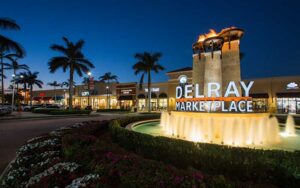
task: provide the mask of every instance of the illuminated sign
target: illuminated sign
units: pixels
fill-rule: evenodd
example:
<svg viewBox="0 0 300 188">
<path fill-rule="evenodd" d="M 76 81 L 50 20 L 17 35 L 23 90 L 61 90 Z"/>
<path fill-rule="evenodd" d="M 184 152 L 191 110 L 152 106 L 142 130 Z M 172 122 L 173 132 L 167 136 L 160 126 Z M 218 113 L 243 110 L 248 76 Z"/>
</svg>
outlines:
<svg viewBox="0 0 300 188">
<path fill-rule="evenodd" d="M 85 92 L 81 92 L 81 96 L 89 96 L 89 91 L 83 91 Z"/>
<path fill-rule="evenodd" d="M 181 111 L 187 111 L 210 112 L 215 112 L 219 111 L 224 112 L 253 112 L 252 107 L 252 99 L 249 95 L 250 90 L 254 82 L 250 81 L 248 85 L 243 81 L 239 82 L 239 83 L 244 94 L 244 96 L 241 94 L 235 82 L 231 80 L 226 88 L 224 96 L 221 96 L 220 88 L 221 88 L 220 84 L 215 82 L 207 83 L 207 91 L 206 95 L 200 95 L 200 89 L 199 84 L 191 85 L 193 84 L 188 84 L 184 86 L 176 86 L 176 110 Z"/>
<path fill-rule="evenodd" d="M 289 82 L 291 83 L 287 84 L 286 88 L 287 88 L 288 90 L 299 89 L 298 84 L 297 84 L 294 82 Z"/>
<path fill-rule="evenodd" d="M 178 78 L 179 82 L 182 84 L 183 84 L 187 83 L 187 79 L 188 79 L 186 75 L 180 75 Z"/>
<path fill-rule="evenodd" d="M 160 90 L 160 88 L 151 88 L 151 91 L 154 92 L 159 92 Z M 145 92 L 148 92 L 148 88 L 145 88 Z"/>
<path fill-rule="evenodd" d="M 127 89 L 125 90 L 121 90 L 121 93 L 124 94 L 130 94 L 132 91 L 132 89 Z"/>
</svg>

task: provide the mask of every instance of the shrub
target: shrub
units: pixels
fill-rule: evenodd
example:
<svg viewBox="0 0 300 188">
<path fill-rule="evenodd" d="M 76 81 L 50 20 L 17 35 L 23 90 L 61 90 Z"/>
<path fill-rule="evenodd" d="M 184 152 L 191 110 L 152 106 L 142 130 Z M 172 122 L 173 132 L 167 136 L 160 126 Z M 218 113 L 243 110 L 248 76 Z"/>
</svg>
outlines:
<svg viewBox="0 0 300 188">
<path fill-rule="evenodd" d="M 35 113 L 48 114 L 52 111 L 58 111 L 59 109 L 44 108 L 36 108 L 35 110 L 34 108 L 32 112 Z"/>
<path fill-rule="evenodd" d="M 300 151 L 293 152 L 289 152 L 277 150 L 257 150 L 246 148 L 242 148 L 203 143 L 195 143 L 187 141 L 165 137 L 157 137 L 128 130 L 123 128 L 128 124 L 135 121 L 142 120 L 141 118 L 129 118 L 131 119 L 113 120 L 110 125 L 110 130 L 113 140 L 125 148 L 145 157 L 171 164 L 181 168 L 188 168 L 190 167 L 198 169 L 206 173 L 214 175 L 222 174 L 226 177 L 228 177 L 233 180 L 252 181 L 262 183 L 270 183 L 275 184 L 281 187 L 297 187 L 300 183 Z"/>
<path fill-rule="evenodd" d="M 70 110 L 72 111 L 66 110 L 56 110 L 54 111 L 50 111 L 49 114 L 54 115 L 61 115 L 76 114 L 84 114 L 88 115 L 92 112 L 89 110 Z"/>
<path fill-rule="evenodd" d="M 130 112 L 130 110 L 122 109 L 97 109 L 97 112 Z"/>
<path fill-rule="evenodd" d="M 36 109 L 35 109 L 31 112 L 36 113 L 46 114 L 55 115 L 60 115 L 77 114 L 86 114 L 88 115 L 92 112 L 89 110 L 70 110 L 72 111 L 62 109 L 58 109 L 44 108 L 38 108 Z"/>
</svg>

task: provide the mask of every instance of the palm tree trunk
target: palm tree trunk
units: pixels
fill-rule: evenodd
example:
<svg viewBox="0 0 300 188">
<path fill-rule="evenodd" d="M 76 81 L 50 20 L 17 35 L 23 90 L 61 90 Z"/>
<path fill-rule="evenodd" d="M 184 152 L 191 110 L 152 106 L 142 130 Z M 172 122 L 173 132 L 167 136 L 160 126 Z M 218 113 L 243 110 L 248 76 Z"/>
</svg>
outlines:
<svg viewBox="0 0 300 188">
<path fill-rule="evenodd" d="M 70 79 L 69 88 L 69 111 L 73 110 L 72 109 L 72 105 L 73 91 L 73 77 L 74 69 L 72 65 L 70 67 L 70 77 L 69 81 Z"/>
<path fill-rule="evenodd" d="M 3 107 L 4 104 L 4 67 L 3 56 L 2 51 L 0 55 L 1 57 L 1 63 L 0 61 L 1 65 L 1 101 Z"/>
<path fill-rule="evenodd" d="M 56 86 L 54 86 L 54 101 L 56 105 Z"/>
<path fill-rule="evenodd" d="M 24 82 L 24 102 L 26 105 L 26 93 L 27 87 L 26 82 Z"/>
<path fill-rule="evenodd" d="M 108 105 L 108 109 L 110 109 L 110 98 L 109 93 L 110 85 L 109 78 L 108 81 L 107 86 L 108 84 L 107 93 L 107 99 Z"/>
<path fill-rule="evenodd" d="M 151 78 L 150 71 L 148 71 L 148 112 L 151 112 Z"/>
<path fill-rule="evenodd" d="M 33 95 L 32 97 L 33 93 L 33 85 L 30 85 L 30 107 L 32 107 L 32 103 Z"/>
</svg>

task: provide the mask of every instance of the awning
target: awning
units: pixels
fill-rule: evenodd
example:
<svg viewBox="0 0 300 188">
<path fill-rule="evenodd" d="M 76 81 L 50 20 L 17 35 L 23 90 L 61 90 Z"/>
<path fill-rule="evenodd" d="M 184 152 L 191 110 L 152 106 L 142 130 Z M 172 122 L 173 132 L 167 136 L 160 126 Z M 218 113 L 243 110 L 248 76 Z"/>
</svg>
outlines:
<svg viewBox="0 0 300 188">
<path fill-rule="evenodd" d="M 139 94 L 137 98 L 140 99 L 145 99 L 145 95 L 143 94 Z"/>
<path fill-rule="evenodd" d="M 159 98 L 168 98 L 167 94 L 165 93 L 161 93 L 160 95 L 159 93 Z"/>
<path fill-rule="evenodd" d="M 157 98 L 157 95 L 155 93 L 151 92 L 151 98 Z M 147 96 L 148 98 L 148 93 Z"/>
<path fill-rule="evenodd" d="M 61 100 L 65 98 L 62 96 L 56 96 L 56 100 Z M 55 97 L 52 97 L 52 100 L 55 100 Z"/>
<path fill-rule="evenodd" d="M 133 96 L 131 95 L 123 95 L 119 96 L 118 100 L 133 100 Z"/>
<path fill-rule="evenodd" d="M 265 99 L 269 98 L 269 97 L 268 93 L 253 93 L 248 95 L 253 98 L 267 98 Z"/>
<path fill-rule="evenodd" d="M 299 97 L 300 99 L 300 92 L 288 92 L 286 93 L 276 93 L 277 98 L 294 98 Z"/>
<path fill-rule="evenodd" d="M 52 97 L 43 97 L 42 100 L 47 101 L 52 99 Z"/>
</svg>

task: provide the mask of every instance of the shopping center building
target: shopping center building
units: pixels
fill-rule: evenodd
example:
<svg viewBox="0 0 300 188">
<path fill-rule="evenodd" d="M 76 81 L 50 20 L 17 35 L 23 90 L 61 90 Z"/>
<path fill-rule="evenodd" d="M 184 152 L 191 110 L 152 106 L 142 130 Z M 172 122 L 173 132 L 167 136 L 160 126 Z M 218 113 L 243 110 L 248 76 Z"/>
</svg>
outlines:
<svg viewBox="0 0 300 188">
<path fill-rule="evenodd" d="M 229 82 L 233 81 L 238 84 L 242 80 L 246 82 L 255 81 L 250 91 L 250 97 L 252 97 L 253 111 L 259 112 L 296 113 L 300 113 L 300 76 L 288 76 L 264 78 L 243 79 L 240 67 L 240 41 L 244 33 L 242 29 L 232 27 L 224 29 L 218 33 L 212 31 L 208 34 L 200 35 L 196 43 L 193 44 L 193 54 L 191 59 L 191 63 L 185 63 L 189 66 L 183 68 L 167 72 L 168 79 L 166 82 L 152 83 L 150 92 L 145 83 L 141 89 L 137 82 L 123 83 L 112 83 L 108 85 L 106 83 L 95 81 L 92 88 L 85 84 L 75 86 L 73 90 L 74 97 L 73 100 L 73 105 L 82 108 L 84 108 L 89 105 L 94 109 L 103 109 L 107 108 L 116 109 L 126 109 L 144 111 L 148 110 L 147 103 L 148 93 L 151 92 L 151 111 L 171 110 L 175 110 L 176 94 L 176 87 L 180 85 L 189 84 L 197 84 L 201 85 L 200 94 L 206 93 L 207 89 L 206 83 L 213 82 L 218 82 L 221 87 L 221 92 L 225 93 L 226 87 Z M 67 105 L 67 100 L 69 96 L 68 89 L 57 89 L 55 90 L 46 90 L 34 91 L 33 95 L 34 103 L 55 103 L 63 105 Z"/>
</svg>

